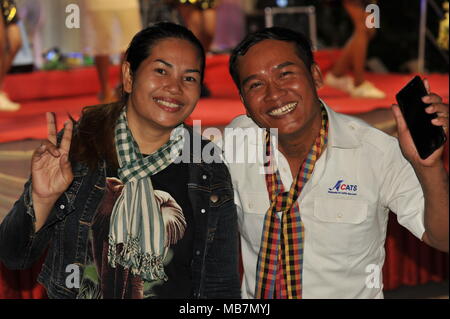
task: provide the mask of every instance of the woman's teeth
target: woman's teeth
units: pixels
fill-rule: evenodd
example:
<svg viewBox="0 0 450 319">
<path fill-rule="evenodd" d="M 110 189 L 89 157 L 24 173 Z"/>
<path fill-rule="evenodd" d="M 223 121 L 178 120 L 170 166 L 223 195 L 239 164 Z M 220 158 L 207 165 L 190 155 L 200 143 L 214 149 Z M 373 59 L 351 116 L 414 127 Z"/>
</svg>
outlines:
<svg viewBox="0 0 450 319">
<path fill-rule="evenodd" d="M 177 104 L 162 100 L 154 100 L 158 103 L 167 107 L 172 108 L 179 108 L 182 106 L 179 104 Z"/>
<path fill-rule="evenodd" d="M 268 113 L 269 115 L 274 116 L 281 116 L 291 112 L 292 111 L 297 107 L 297 102 L 293 102 L 295 103 L 290 103 L 283 106 L 279 108 L 273 110 Z"/>
</svg>

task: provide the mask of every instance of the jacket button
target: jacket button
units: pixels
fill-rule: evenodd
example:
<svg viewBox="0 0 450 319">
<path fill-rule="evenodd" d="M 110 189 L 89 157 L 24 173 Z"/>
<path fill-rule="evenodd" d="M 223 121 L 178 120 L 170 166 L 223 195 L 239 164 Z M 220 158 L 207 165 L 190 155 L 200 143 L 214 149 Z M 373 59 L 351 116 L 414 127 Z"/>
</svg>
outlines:
<svg viewBox="0 0 450 319">
<path fill-rule="evenodd" d="M 201 209 L 201 213 L 203 214 L 207 212 L 206 211 L 205 209 Z"/>
<path fill-rule="evenodd" d="M 210 200 L 212 203 L 216 203 L 219 199 L 219 197 L 215 194 L 214 194 L 210 196 Z"/>
<path fill-rule="evenodd" d="M 204 180 L 208 179 L 207 178 L 207 175 L 203 175 L 202 178 Z"/>
<path fill-rule="evenodd" d="M 62 210 L 65 209 L 65 205 L 61 204 L 59 208 Z"/>
<path fill-rule="evenodd" d="M 194 253 L 198 256 L 200 255 L 200 251 L 198 250 Z"/>
</svg>

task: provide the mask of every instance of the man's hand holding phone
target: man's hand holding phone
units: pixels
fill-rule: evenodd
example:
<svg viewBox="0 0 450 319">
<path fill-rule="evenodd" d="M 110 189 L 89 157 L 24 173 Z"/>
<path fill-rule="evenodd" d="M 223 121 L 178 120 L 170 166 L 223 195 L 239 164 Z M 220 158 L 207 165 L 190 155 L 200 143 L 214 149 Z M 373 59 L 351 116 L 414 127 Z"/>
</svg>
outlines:
<svg viewBox="0 0 450 319">
<path fill-rule="evenodd" d="M 436 94 L 430 92 L 430 87 L 426 78 L 423 82 L 427 95 L 421 97 L 422 102 L 430 105 L 424 108 L 427 114 L 435 114 L 435 118 L 430 120 L 433 126 L 442 127 L 445 135 L 438 138 L 438 144 L 434 147 L 437 149 L 431 148 L 431 144 L 436 143 L 433 139 L 436 137 L 422 136 L 428 134 L 424 127 L 408 125 L 413 129 L 417 131 L 413 132 L 418 136 L 425 138 L 425 143 L 429 138 L 430 148 L 422 151 L 420 155 L 411 133 L 404 115 L 407 107 L 414 107 L 411 105 L 403 105 L 403 114 L 399 105 L 393 105 L 392 108 L 397 125 L 398 137 L 403 154 L 411 163 L 416 169 L 420 167 L 432 167 L 438 165 L 442 165 L 442 156 L 444 149 L 444 143 L 446 138 L 448 138 L 449 114 L 449 105 L 444 103 L 443 102 L 441 97 Z M 397 95 L 397 99 L 400 103 L 401 99 Z M 429 155 L 424 158 L 424 154 Z"/>
</svg>

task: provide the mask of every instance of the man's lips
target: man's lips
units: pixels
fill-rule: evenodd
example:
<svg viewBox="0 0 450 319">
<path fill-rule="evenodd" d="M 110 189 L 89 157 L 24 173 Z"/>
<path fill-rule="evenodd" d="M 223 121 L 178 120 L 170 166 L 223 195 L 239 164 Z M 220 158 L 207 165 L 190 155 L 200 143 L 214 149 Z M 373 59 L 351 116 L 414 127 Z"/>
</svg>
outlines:
<svg viewBox="0 0 450 319">
<path fill-rule="evenodd" d="M 283 105 L 284 106 L 278 107 L 273 109 L 266 113 L 269 114 L 271 116 L 275 117 L 279 117 L 287 114 L 295 110 L 298 104 L 298 102 L 292 102 L 288 103 Z"/>
<path fill-rule="evenodd" d="M 158 106 L 165 110 L 172 112 L 178 111 L 179 109 L 183 107 L 184 104 L 181 102 L 177 100 L 165 97 L 154 97 L 153 99 Z"/>
</svg>

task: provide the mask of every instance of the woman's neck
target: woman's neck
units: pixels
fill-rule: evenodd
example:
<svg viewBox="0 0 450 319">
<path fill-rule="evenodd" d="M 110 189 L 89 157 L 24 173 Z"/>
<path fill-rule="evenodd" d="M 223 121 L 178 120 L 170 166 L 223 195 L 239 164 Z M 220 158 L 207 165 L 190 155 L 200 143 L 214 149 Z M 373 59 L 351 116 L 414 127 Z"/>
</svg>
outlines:
<svg viewBox="0 0 450 319">
<path fill-rule="evenodd" d="M 151 154 L 158 150 L 162 146 L 169 141 L 172 129 L 157 128 L 134 112 L 128 110 L 127 111 L 128 126 L 132 134 L 134 139 L 138 145 L 141 153 L 144 154 Z"/>
</svg>

